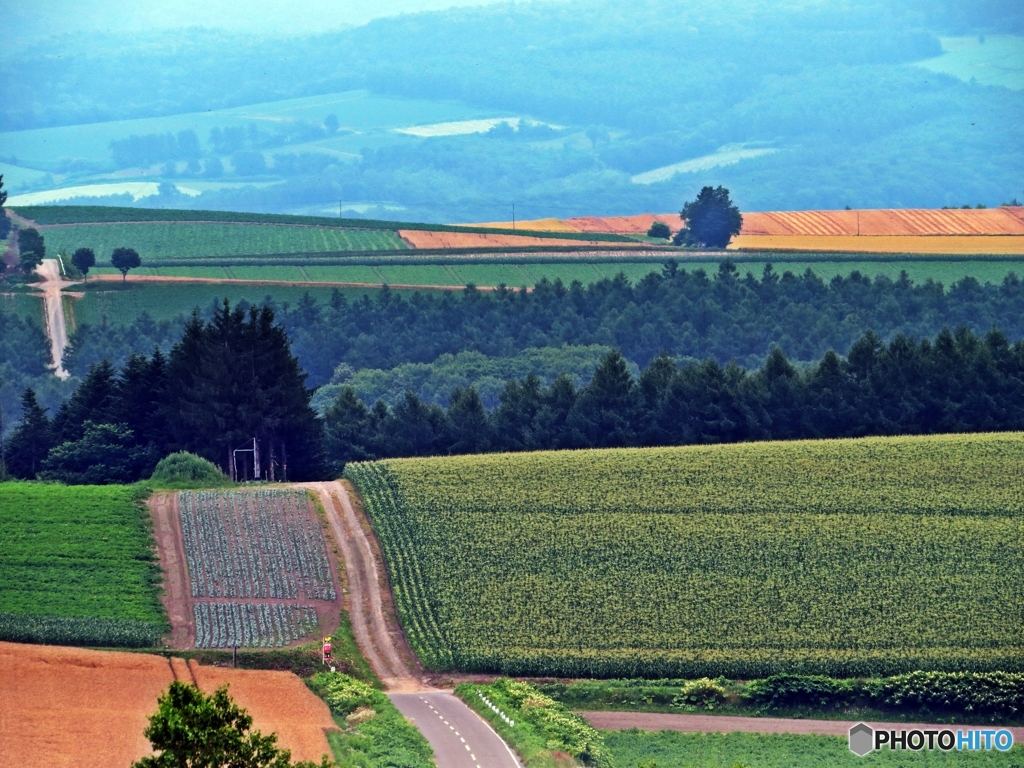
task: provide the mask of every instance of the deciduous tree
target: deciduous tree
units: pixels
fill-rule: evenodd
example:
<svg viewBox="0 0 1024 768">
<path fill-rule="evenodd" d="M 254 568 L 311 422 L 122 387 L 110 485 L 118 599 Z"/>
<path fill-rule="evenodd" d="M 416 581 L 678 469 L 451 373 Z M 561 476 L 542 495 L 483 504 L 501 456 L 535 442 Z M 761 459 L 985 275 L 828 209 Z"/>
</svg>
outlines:
<svg viewBox="0 0 1024 768">
<path fill-rule="evenodd" d="M 738 208 L 732 202 L 728 190 L 721 186 L 715 188 L 704 186 L 695 200 L 685 203 L 679 217 L 684 221 L 684 228 L 679 231 L 673 241 L 677 245 L 695 245 L 703 247 L 723 248 L 727 246 L 732 236 L 739 234 L 742 224 L 742 216 Z"/>
<path fill-rule="evenodd" d="M 252 717 L 229 697 L 225 685 L 208 697 L 194 686 L 175 681 L 158 700 L 158 711 L 150 717 L 145 733 L 157 755 L 145 757 L 133 764 L 133 768 L 330 768 L 335 765 L 324 755 L 320 763 L 307 761 L 292 764 L 290 751 L 277 746 L 276 734 L 263 735 L 260 731 L 252 731 Z"/>
<path fill-rule="evenodd" d="M 72 263 L 83 275 L 87 281 L 88 270 L 95 265 L 96 259 L 94 251 L 91 248 L 83 247 L 77 249 L 72 256 Z"/>
<path fill-rule="evenodd" d="M 141 266 L 141 260 L 139 254 L 134 249 L 123 247 L 118 247 L 113 252 L 111 258 L 111 264 L 122 273 L 123 281 L 126 281 L 126 276 L 129 270 Z"/>
</svg>

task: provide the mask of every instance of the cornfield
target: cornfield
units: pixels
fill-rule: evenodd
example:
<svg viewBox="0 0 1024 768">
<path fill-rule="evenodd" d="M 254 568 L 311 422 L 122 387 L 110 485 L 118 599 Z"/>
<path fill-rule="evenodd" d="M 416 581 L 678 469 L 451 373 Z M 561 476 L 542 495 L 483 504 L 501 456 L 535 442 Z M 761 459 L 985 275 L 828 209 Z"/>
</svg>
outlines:
<svg viewBox="0 0 1024 768">
<path fill-rule="evenodd" d="M 786 671 L 843 675 L 892 674 L 910 670 L 1015 670 L 1024 668 L 1024 486 L 1024 440 L 1019 433 L 473 456 L 350 464 L 345 472 L 362 493 L 381 540 L 403 625 L 423 662 L 432 668 L 528 675 L 643 677 L 757 677 Z"/>
</svg>

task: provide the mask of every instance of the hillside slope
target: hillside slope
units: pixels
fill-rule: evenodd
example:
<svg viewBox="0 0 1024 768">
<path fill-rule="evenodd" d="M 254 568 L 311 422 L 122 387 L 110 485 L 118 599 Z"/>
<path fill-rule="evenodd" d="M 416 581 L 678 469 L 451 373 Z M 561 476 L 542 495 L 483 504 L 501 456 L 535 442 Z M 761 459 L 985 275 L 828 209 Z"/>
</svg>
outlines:
<svg viewBox="0 0 1024 768">
<path fill-rule="evenodd" d="M 997 434 L 450 457 L 348 465 L 346 473 L 363 495 L 382 543 L 401 619 L 412 644 L 428 668 L 562 676 L 758 676 L 787 671 L 851 675 L 919 669 L 1015 669 L 1020 667 L 1024 557 L 1018 545 L 1024 535 L 1024 496 L 1016 471 L 1024 457 L 1024 440 L 1020 434 Z"/>
</svg>

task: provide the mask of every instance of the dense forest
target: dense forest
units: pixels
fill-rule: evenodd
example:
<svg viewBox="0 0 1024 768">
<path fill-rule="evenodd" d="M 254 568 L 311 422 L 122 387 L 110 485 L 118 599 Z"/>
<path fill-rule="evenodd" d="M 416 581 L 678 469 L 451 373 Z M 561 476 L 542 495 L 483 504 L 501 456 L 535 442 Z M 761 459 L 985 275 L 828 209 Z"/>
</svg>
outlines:
<svg viewBox="0 0 1024 768">
<path fill-rule="evenodd" d="M 233 450 L 258 442 L 259 472 L 244 462 L 235 466 L 240 477 L 288 478 L 318 477 L 337 476 L 347 462 L 374 458 L 549 449 L 697 444 L 740 441 L 1011 430 L 1024 429 L 1024 341 L 1013 344 L 997 329 L 980 338 L 965 327 L 917 342 L 901 334 L 887 344 L 871 331 L 858 338 L 843 358 L 831 351 L 801 371 L 776 346 L 760 368 L 751 372 L 733 363 L 723 366 L 713 359 L 680 361 L 659 353 L 636 378 L 618 350 L 604 355 L 588 384 L 578 389 L 566 374 L 544 386 L 536 374 L 504 383 L 497 407 L 488 413 L 475 388 L 455 388 L 446 407 L 425 403 L 410 390 L 392 407 L 379 400 L 369 408 L 349 385 L 341 387 L 319 420 L 313 412 L 304 378 L 269 307 L 231 310 L 226 303 L 210 323 L 194 318 L 166 360 L 158 349 L 151 357 L 133 356 L 118 373 L 106 360 L 93 366 L 71 398 L 50 419 L 28 388 L 23 395 L 24 415 L 8 442 L 7 468 L 13 475 L 78 483 L 126 482 L 148 476 L 160 457 L 187 448 L 229 469 Z"/>
<path fill-rule="evenodd" d="M 996 286 L 967 277 L 946 288 L 932 281 L 917 284 L 907 278 L 867 277 L 857 272 L 826 282 L 808 270 L 799 275 L 766 266 L 758 277 L 727 261 L 709 274 L 702 268 L 687 270 L 672 262 L 633 285 L 624 276 L 587 285 L 541 281 L 528 292 L 519 290 L 479 291 L 469 286 L 462 294 L 423 292 L 410 295 L 384 288 L 351 301 L 339 292 L 326 304 L 307 297 L 290 307 L 270 305 L 291 339 L 292 347 L 314 388 L 331 382 L 337 368 L 390 370 L 407 363 L 432 364 L 442 355 L 475 351 L 494 359 L 511 359 L 528 349 L 594 345 L 618 349 L 629 360 L 642 368 L 663 351 L 677 358 L 714 359 L 723 366 L 732 360 L 749 369 L 761 365 L 776 345 L 795 361 L 812 362 L 829 350 L 846 351 L 868 328 L 887 341 L 899 332 L 915 338 L 932 337 L 944 327 L 964 326 L 980 334 L 997 325 L 1012 338 L 1024 338 L 1024 284 L 1012 273 Z M 80 377 L 104 357 L 120 367 L 131 353 L 148 354 L 156 345 L 167 351 L 185 322 L 156 322 L 144 315 L 129 326 L 81 326 L 73 336 L 65 359 L 66 368 Z M 555 359 L 538 367 L 537 373 L 560 373 Z"/>
</svg>

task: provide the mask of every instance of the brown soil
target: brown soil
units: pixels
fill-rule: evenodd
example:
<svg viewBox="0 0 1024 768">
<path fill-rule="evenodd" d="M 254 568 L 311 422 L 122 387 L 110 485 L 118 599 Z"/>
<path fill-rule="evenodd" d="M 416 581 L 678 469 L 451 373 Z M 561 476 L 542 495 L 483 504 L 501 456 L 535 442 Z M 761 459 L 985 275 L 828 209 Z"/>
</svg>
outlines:
<svg viewBox="0 0 1024 768">
<path fill-rule="evenodd" d="M 46 766 L 50 768 L 124 768 L 152 751 L 143 731 L 157 706 L 157 699 L 174 679 L 196 684 L 208 694 L 224 683 L 229 685 L 229 694 L 253 716 L 255 729 L 278 734 L 280 745 L 293 751 L 293 759 L 319 760 L 322 754 L 331 754 L 324 732 L 336 728 L 325 704 L 292 673 L 211 668 L 153 655 L 0 642 L 0 766 Z"/>
<path fill-rule="evenodd" d="M 184 549 L 177 493 L 157 493 L 152 496 L 148 503 L 152 515 L 160 565 L 164 576 L 164 593 L 161 598 L 173 628 L 167 642 L 171 647 L 182 649 L 193 647 L 195 642 L 195 621 L 192 603 L 191 588 Z"/>
<path fill-rule="evenodd" d="M 422 674 L 394 616 L 390 595 L 383 569 L 371 543 L 372 535 L 363 528 L 345 487 L 339 481 L 301 484 L 317 493 L 326 512 L 329 525 L 345 561 L 351 624 L 356 642 L 372 668 L 389 692 L 414 692 L 428 689 L 421 681 Z"/>
<path fill-rule="evenodd" d="M 580 712 L 595 728 L 609 730 L 624 730 L 634 728 L 650 731 L 668 730 L 686 732 L 711 732 L 728 733 L 734 732 L 812 734 L 847 736 L 849 729 L 857 722 L 817 720 L 744 717 L 656 713 L 593 711 Z M 902 723 L 871 723 L 873 727 L 889 730 L 938 729 L 951 726 Z M 1015 743 L 1024 738 L 1024 727 L 1008 728 L 1013 733 Z"/>
<path fill-rule="evenodd" d="M 0 764 L 7 766 L 47 766 L 51 768 L 123 768 L 151 752 L 149 742 L 143 735 L 148 716 L 155 711 L 157 698 L 175 677 L 167 660 L 158 656 L 116 652 L 102 652 L 60 647 L 0 643 Z"/>
<path fill-rule="evenodd" d="M 278 745 L 292 751 L 292 759 L 319 761 L 322 755 L 330 755 L 331 751 L 324 732 L 337 729 L 326 704 L 306 687 L 302 680 L 290 672 L 242 670 L 203 666 L 190 659 L 188 667 L 198 687 L 207 694 L 227 683 L 229 695 L 252 715 L 255 728 L 266 734 L 272 732 L 278 734 Z"/>
</svg>

